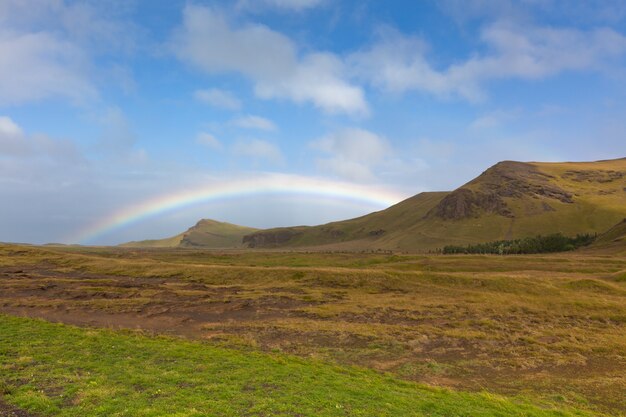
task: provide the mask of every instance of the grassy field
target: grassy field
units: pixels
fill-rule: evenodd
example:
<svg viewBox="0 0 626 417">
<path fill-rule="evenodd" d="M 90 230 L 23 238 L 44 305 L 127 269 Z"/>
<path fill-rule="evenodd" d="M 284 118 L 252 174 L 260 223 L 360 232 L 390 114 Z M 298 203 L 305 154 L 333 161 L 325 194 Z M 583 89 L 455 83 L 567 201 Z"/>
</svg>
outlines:
<svg viewBox="0 0 626 417">
<path fill-rule="evenodd" d="M 278 354 L 271 355 L 221 348 L 207 344 L 171 338 L 159 338 L 102 330 L 85 330 L 28 319 L 0 316 L 0 366 L 2 370 L 4 395 L 21 407 L 47 415 L 64 416 L 292 416 L 518 416 L 583 416 L 592 414 L 536 407 L 521 399 L 509 399 L 486 393 L 461 393 L 421 386 L 362 369 L 339 367 Z"/>
<path fill-rule="evenodd" d="M 0 352 L 3 400 L 45 415 L 174 415 L 187 415 L 221 415 L 425 415 L 442 416 L 575 415 L 625 415 L 626 402 L 626 258 L 595 253 L 533 256 L 439 256 L 173 250 L 137 250 L 113 248 L 46 248 L 0 245 L 0 309 L 3 313 Z M 140 329 L 140 335 L 117 331 L 86 330 L 11 317 L 38 317 L 88 328 Z M 431 389 L 419 384 L 446 389 Z"/>
</svg>

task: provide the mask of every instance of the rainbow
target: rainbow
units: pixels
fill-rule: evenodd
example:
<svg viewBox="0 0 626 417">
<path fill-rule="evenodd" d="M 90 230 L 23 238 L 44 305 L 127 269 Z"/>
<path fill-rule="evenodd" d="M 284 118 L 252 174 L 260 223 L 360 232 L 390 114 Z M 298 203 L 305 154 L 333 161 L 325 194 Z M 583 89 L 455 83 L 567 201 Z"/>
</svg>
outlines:
<svg viewBox="0 0 626 417">
<path fill-rule="evenodd" d="M 65 240 L 71 243 L 84 243 L 92 241 L 117 229 L 125 227 L 133 223 L 171 211 L 202 203 L 231 198 L 236 198 L 262 194 L 288 194 L 318 196 L 341 200 L 350 200 L 383 208 L 391 205 L 407 197 L 403 194 L 379 188 L 317 178 L 283 174 L 264 174 L 253 178 L 234 180 L 216 183 L 188 190 L 158 196 L 123 208 L 103 218 L 81 230 Z"/>
</svg>

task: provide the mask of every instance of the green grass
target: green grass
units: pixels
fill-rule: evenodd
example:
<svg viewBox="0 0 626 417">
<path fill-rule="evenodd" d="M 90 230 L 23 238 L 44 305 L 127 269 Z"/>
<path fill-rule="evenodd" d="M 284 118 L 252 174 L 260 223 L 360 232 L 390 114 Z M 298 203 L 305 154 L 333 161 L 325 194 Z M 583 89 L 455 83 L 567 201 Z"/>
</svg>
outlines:
<svg viewBox="0 0 626 417">
<path fill-rule="evenodd" d="M 66 416 L 359 416 L 465 416 L 469 417 L 492 416 L 591 416 L 585 412 L 536 407 L 520 399 L 511 399 L 487 393 L 467 393 L 431 388 L 362 369 L 329 365 L 279 354 L 273 355 L 222 348 L 205 343 L 172 338 L 152 337 L 126 332 L 84 329 L 41 321 L 0 315 L 0 362 L 1 388 L 6 400 L 24 409 L 45 415 Z"/>
</svg>

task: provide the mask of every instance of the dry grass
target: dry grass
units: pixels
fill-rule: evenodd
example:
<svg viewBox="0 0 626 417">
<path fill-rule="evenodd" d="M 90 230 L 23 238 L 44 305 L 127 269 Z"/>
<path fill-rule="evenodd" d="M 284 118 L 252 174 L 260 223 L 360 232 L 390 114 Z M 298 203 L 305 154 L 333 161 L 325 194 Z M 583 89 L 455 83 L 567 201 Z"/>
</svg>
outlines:
<svg viewBox="0 0 626 417">
<path fill-rule="evenodd" d="M 183 250 L 128 250 L 105 248 L 47 248 L 0 246 L 0 311 L 86 325 L 139 328 L 212 340 L 230 346 L 280 351 L 347 364 L 355 364 L 390 372 L 405 379 L 466 390 L 488 390 L 506 394 L 523 394 L 536 399 L 604 411 L 617 415 L 626 408 L 626 257 L 576 254 L 545 256 L 431 256 L 254 252 L 214 252 Z"/>
</svg>

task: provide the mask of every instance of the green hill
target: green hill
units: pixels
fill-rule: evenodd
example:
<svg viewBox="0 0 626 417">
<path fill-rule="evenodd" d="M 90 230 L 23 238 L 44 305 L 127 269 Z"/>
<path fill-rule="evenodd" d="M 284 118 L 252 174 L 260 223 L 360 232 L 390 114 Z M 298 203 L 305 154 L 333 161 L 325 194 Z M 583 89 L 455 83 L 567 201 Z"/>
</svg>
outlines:
<svg viewBox="0 0 626 417">
<path fill-rule="evenodd" d="M 387 209 L 358 218 L 311 227 L 303 226 L 271 229 L 255 232 L 244 237 L 245 246 L 253 248 L 302 247 L 334 250 L 396 250 L 419 251 L 435 249 L 448 244 L 463 244 L 528 237 L 540 234 L 562 233 L 567 236 L 582 233 L 601 233 L 626 216 L 626 158 L 613 160 L 592 162 L 545 163 L 504 161 L 493 166 L 471 181 L 451 192 L 420 193 Z"/>
<path fill-rule="evenodd" d="M 185 232 L 175 236 L 163 239 L 154 240 L 134 241 L 119 245 L 125 247 L 147 247 L 154 248 L 193 247 L 216 248 L 234 248 L 241 247 L 243 237 L 258 230 L 258 229 L 207 219 L 202 219 L 192 227 Z"/>
<path fill-rule="evenodd" d="M 444 192 L 425 192 L 409 198 L 387 209 L 357 218 L 348 220 L 329 223 L 324 225 L 311 227 L 305 226 L 277 228 L 260 231 L 244 237 L 244 243 L 249 247 L 313 246 L 326 245 L 335 249 L 368 249 L 375 245 L 386 247 L 383 243 L 389 240 L 389 235 L 396 239 L 398 232 L 420 222 L 448 193 Z M 423 235 L 419 237 L 425 241 L 429 241 L 429 236 Z"/>
</svg>

